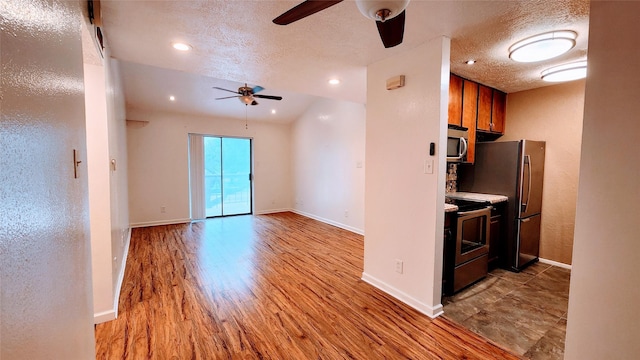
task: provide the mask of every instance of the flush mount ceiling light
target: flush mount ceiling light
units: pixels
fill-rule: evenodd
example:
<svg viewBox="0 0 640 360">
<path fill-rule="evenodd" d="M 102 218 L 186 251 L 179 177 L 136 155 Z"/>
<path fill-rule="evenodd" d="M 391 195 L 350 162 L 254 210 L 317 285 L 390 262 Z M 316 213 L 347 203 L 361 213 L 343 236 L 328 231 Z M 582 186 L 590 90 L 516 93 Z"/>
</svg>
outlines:
<svg viewBox="0 0 640 360">
<path fill-rule="evenodd" d="M 585 78 L 587 71 L 587 61 L 580 61 L 550 68 L 545 70 L 541 73 L 542 80 L 549 82 L 559 82 L 570 81 Z"/>
<path fill-rule="evenodd" d="M 577 33 L 567 30 L 555 31 L 536 35 L 520 41 L 512 45 L 509 49 L 509 57 L 513 60 L 519 62 L 535 62 L 550 59 L 565 53 L 575 46 Z"/>
<path fill-rule="evenodd" d="M 175 101 L 175 96 L 171 95 L 170 97 L 169 95 L 169 100 L 171 101 Z"/>
<path fill-rule="evenodd" d="M 177 50 L 182 51 L 188 51 L 192 49 L 193 48 L 189 45 L 185 43 L 181 43 L 177 42 L 172 44 L 172 47 Z"/>
<path fill-rule="evenodd" d="M 336 85 L 340 84 L 340 81 L 341 80 L 333 78 L 335 79 L 331 79 L 327 82 L 332 85 Z"/>
</svg>

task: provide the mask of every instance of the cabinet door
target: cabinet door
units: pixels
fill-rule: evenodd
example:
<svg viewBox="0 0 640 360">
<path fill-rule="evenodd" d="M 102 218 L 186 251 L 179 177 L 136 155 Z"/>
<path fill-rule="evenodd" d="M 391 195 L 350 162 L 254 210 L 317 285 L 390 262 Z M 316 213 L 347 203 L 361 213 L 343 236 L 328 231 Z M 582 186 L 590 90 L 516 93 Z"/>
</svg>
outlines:
<svg viewBox="0 0 640 360">
<path fill-rule="evenodd" d="M 480 84 L 479 89 L 478 109 L 477 120 L 477 129 L 483 131 L 491 131 L 492 104 L 493 89 L 491 88 Z"/>
<path fill-rule="evenodd" d="M 468 128 L 468 146 L 466 163 L 474 163 L 476 132 L 476 126 L 478 103 L 478 93 L 479 85 L 473 81 L 463 80 L 463 87 L 462 110 L 462 126 Z"/>
<path fill-rule="evenodd" d="M 453 74 L 450 74 L 449 92 L 448 115 L 448 123 L 453 125 L 462 126 L 462 99 L 463 79 Z"/>
<path fill-rule="evenodd" d="M 491 132 L 503 134 L 504 132 L 505 119 L 506 101 L 506 94 L 498 90 L 493 89 L 493 94 L 492 109 L 491 128 Z"/>
</svg>

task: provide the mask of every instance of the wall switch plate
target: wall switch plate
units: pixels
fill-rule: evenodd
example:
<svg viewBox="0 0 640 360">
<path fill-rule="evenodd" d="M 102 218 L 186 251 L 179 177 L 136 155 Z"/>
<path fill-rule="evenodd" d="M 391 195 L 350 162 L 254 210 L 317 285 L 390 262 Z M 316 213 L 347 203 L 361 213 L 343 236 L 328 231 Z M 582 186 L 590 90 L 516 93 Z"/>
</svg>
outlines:
<svg viewBox="0 0 640 360">
<path fill-rule="evenodd" d="M 424 161 L 424 173 L 427 174 L 433 174 L 433 169 L 434 163 L 433 159 L 428 159 Z"/>
</svg>

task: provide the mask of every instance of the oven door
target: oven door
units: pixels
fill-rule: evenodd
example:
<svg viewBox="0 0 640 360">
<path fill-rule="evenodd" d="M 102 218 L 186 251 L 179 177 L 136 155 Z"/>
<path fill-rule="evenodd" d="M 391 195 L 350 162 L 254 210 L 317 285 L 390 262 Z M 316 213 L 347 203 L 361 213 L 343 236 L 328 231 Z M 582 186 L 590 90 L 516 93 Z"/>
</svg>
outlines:
<svg viewBox="0 0 640 360">
<path fill-rule="evenodd" d="M 487 207 L 482 209 L 463 212 L 458 212 L 457 225 L 456 246 L 455 265 L 459 265 L 488 253 L 488 241 L 490 234 L 490 225 L 491 207 Z"/>
</svg>

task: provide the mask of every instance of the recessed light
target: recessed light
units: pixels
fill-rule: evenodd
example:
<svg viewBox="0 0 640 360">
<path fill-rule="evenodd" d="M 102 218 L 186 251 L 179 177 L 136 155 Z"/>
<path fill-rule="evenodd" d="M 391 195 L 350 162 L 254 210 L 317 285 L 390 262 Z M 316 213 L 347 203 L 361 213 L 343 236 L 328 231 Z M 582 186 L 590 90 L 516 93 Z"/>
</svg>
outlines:
<svg viewBox="0 0 640 360">
<path fill-rule="evenodd" d="M 465 63 L 469 65 L 472 65 L 476 63 L 476 61 L 472 59 L 471 60 L 467 60 Z"/>
<path fill-rule="evenodd" d="M 171 95 L 170 97 L 169 95 L 169 100 L 171 101 L 175 101 L 175 96 Z"/>
<path fill-rule="evenodd" d="M 193 48 L 189 45 L 185 43 L 181 43 L 177 42 L 172 44 L 172 47 L 177 50 L 182 51 L 188 51 L 192 49 Z"/>
<path fill-rule="evenodd" d="M 530 37 L 515 43 L 509 49 L 509 57 L 513 60 L 519 62 L 535 62 L 554 58 L 567 52 L 575 46 L 576 42 L 577 33 L 567 30 L 556 31 L 545 33 Z"/>
<path fill-rule="evenodd" d="M 332 85 L 336 85 L 340 84 L 340 80 L 335 78 L 333 79 L 331 79 L 327 82 Z"/>
<path fill-rule="evenodd" d="M 559 82 L 570 81 L 585 78 L 587 73 L 587 61 L 581 61 L 553 67 L 543 71 L 541 74 L 542 80 L 549 82 Z"/>
<path fill-rule="evenodd" d="M 271 114 L 276 114 L 276 109 L 272 109 L 271 112 Z"/>
</svg>

